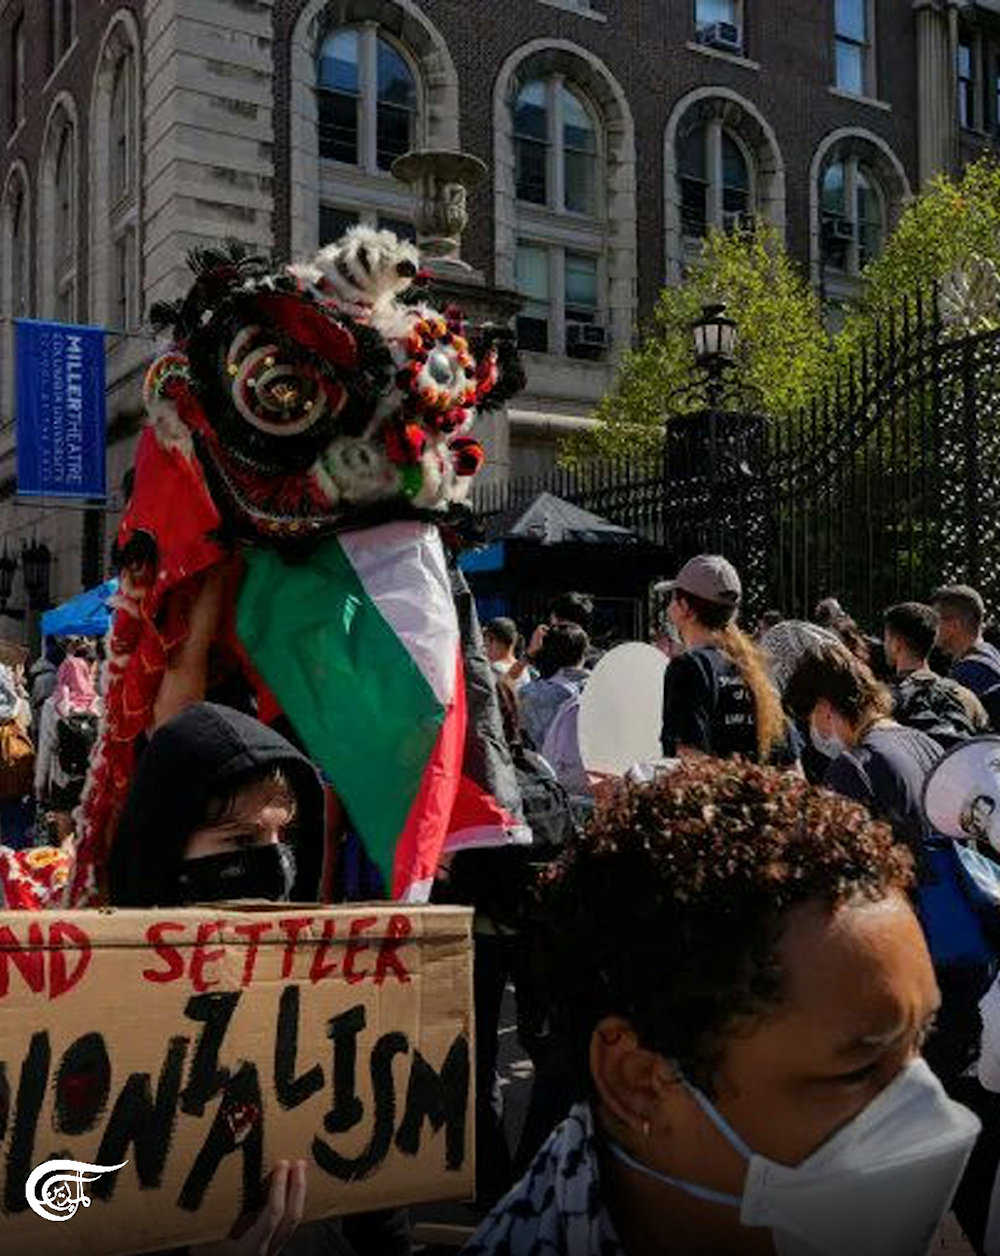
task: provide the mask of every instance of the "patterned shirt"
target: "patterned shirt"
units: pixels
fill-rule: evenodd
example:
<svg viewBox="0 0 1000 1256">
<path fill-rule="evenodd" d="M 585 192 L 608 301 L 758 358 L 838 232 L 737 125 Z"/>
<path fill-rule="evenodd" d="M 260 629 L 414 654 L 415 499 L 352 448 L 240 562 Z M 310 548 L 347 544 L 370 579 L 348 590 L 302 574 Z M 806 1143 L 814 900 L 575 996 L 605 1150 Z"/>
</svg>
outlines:
<svg viewBox="0 0 1000 1256">
<path fill-rule="evenodd" d="M 597 1141 L 592 1112 L 588 1103 L 575 1105 L 567 1118 L 553 1131 L 523 1179 L 496 1206 L 464 1249 L 461 1256 L 626 1256 L 604 1206 L 601 1191 Z"/>
</svg>

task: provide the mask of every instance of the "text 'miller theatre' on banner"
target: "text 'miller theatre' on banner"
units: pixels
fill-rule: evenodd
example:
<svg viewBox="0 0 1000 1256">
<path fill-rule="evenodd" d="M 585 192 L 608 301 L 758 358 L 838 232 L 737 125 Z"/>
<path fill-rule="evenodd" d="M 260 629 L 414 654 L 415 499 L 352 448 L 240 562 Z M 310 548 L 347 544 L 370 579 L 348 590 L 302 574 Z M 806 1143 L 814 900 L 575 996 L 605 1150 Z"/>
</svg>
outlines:
<svg viewBox="0 0 1000 1256">
<path fill-rule="evenodd" d="M 16 322 L 16 367 L 18 492 L 19 496 L 93 500 L 106 498 L 105 335 L 103 329 L 19 318 Z"/>
</svg>

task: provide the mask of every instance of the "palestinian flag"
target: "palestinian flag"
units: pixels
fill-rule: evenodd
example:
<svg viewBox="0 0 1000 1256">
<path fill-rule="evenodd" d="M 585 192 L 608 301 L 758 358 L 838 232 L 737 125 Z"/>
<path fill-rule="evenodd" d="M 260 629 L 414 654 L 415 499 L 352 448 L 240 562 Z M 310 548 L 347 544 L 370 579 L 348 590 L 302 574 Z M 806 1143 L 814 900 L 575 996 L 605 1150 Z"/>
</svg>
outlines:
<svg viewBox="0 0 1000 1256">
<path fill-rule="evenodd" d="M 461 824 L 473 844 L 483 844 L 482 825 L 493 825 L 493 844 L 525 839 L 515 801 L 510 810 L 462 776 L 469 730 L 465 659 L 447 563 L 437 527 L 408 520 L 342 534 L 319 545 L 302 563 L 287 562 L 270 550 L 252 549 L 245 554 L 246 569 L 237 607 L 237 633 L 252 662 L 293 725 L 307 751 L 325 771 L 393 899 L 417 902 L 428 899 L 439 859 L 454 823 Z M 477 801 L 470 813 L 469 788 Z"/>
</svg>

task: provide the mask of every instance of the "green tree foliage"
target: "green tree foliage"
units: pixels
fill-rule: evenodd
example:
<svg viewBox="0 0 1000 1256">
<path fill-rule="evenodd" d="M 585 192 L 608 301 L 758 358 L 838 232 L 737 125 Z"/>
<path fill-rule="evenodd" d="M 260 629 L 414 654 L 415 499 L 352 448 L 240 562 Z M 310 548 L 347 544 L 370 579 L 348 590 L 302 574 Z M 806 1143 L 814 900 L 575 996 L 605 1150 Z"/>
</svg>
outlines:
<svg viewBox="0 0 1000 1256">
<path fill-rule="evenodd" d="M 764 412 L 786 416 L 807 400 L 828 369 L 830 354 L 817 297 L 783 249 L 775 229 L 764 223 L 728 234 L 713 231 L 683 284 L 663 289 L 651 325 L 638 346 L 625 355 L 614 388 L 601 402 L 595 414 L 600 426 L 568 443 L 564 453 L 569 460 L 596 455 L 640 454 L 661 444 L 663 425 L 671 415 L 699 408 L 704 402 L 689 390 L 695 375 L 691 326 L 707 302 L 722 301 L 739 328 L 737 373 Z"/>
<path fill-rule="evenodd" d="M 596 410 L 597 429 L 568 443 L 563 454 L 569 460 L 596 455 L 633 455 L 658 447 L 668 417 L 700 405 L 696 397 L 682 395 L 695 379 L 691 327 L 706 302 L 722 301 L 739 328 L 738 373 L 755 392 L 760 410 L 786 419 L 820 393 L 837 369 L 849 368 L 863 344 L 871 345 L 875 327 L 919 292 L 928 298 L 933 285 L 983 259 L 1000 269 L 1000 163 L 987 156 L 966 168 L 960 179 L 939 175 L 904 211 L 883 252 L 866 268 L 858 300 L 846 310 L 842 328 L 832 339 L 826 333 L 817 296 L 784 251 L 776 232 L 766 224 L 731 234 L 712 233 L 683 283 L 663 290 L 651 324 L 637 347 L 625 355 L 614 386 Z"/>
<path fill-rule="evenodd" d="M 1000 269 L 1000 163 L 988 156 L 968 166 L 958 180 L 940 174 L 929 183 L 925 191 L 906 208 L 881 254 L 865 268 L 863 290 L 835 342 L 837 360 L 847 361 L 857 352 L 860 344 L 870 338 L 873 323 L 898 309 L 902 297 L 929 296 L 932 285 L 975 263 L 975 259 L 986 259 Z"/>
</svg>

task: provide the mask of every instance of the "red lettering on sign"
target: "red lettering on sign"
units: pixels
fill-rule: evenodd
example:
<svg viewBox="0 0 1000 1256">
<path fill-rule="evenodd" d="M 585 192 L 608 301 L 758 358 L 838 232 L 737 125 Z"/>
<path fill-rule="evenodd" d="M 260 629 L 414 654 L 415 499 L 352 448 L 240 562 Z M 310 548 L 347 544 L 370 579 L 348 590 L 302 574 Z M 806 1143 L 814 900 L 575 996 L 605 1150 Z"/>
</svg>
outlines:
<svg viewBox="0 0 1000 1256">
<path fill-rule="evenodd" d="M 49 945 L 53 949 L 51 953 L 49 997 L 54 1000 L 79 984 L 90 963 L 92 956 L 91 943 L 85 932 L 70 922 L 56 921 L 49 928 Z M 64 945 L 64 940 L 72 944 L 77 953 L 76 965 L 71 974 L 67 972 L 67 956 L 72 947 Z"/>
<path fill-rule="evenodd" d="M 42 924 L 34 921 L 28 928 L 28 941 L 26 945 L 20 942 L 8 926 L 0 926 L 0 997 L 6 996 L 9 988 L 9 964 L 13 963 L 33 993 L 41 993 L 45 987 L 45 975 Z"/>
<path fill-rule="evenodd" d="M 207 965 L 216 963 L 224 957 L 225 951 L 222 947 L 209 951 L 204 950 L 206 943 L 225 926 L 225 921 L 207 921 L 198 925 L 195 947 L 191 961 L 190 974 L 193 989 L 200 994 L 219 984 L 218 980 L 209 981 L 205 979 L 205 969 Z"/>
<path fill-rule="evenodd" d="M 284 919 L 279 922 L 288 939 L 285 948 L 282 967 L 282 979 L 286 980 L 291 976 L 299 936 L 311 927 L 313 917 Z"/>
<path fill-rule="evenodd" d="M 152 983 L 162 984 L 172 982 L 183 976 L 185 962 L 175 947 L 163 941 L 163 935 L 169 931 L 184 932 L 186 927 L 179 923 L 159 922 L 147 928 L 146 939 L 156 952 L 158 957 L 167 963 L 167 970 L 146 969 L 143 973 L 144 979 Z"/>
<path fill-rule="evenodd" d="M 250 944 L 247 949 L 247 953 L 242 980 L 242 986 L 247 987 L 253 979 L 260 938 L 274 927 L 273 922 L 267 921 L 261 921 L 253 924 L 236 924 L 234 931 L 238 934 L 246 936 L 250 939 Z"/>
<path fill-rule="evenodd" d="M 378 922 L 378 917 L 374 916 L 356 918 L 352 921 L 350 927 L 350 934 L 351 940 L 348 944 L 343 964 L 343 975 L 348 984 L 356 984 L 363 980 L 368 974 L 368 970 L 355 973 L 354 968 L 354 960 L 358 954 L 369 949 L 369 941 L 357 941 L 358 935 L 365 930 L 370 928 Z"/>
<path fill-rule="evenodd" d="M 338 965 L 337 961 L 327 962 L 327 957 L 336 934 L 336 923 L 334 919 L 329 918 L 323 921 L 323 930 L 320 943 L 315 952 L 310 972 L 310 982 L 314 984 L 331 976 L 336 972 Z"/>
<path fill-rule="evenodd" d="M 391 969 L 401 984 L 410 983 L 411 978 L 409 972 L 399 956 L 398 951 L 412 931 L 412 924 L 408 917 L 401 915 L 393 915 L 388 924 L 387 937 L 382 941 L 377 958 L 374 981 L 376 985 L 381 985 L 386 978 L 387 970 Z"/>
</svg>

